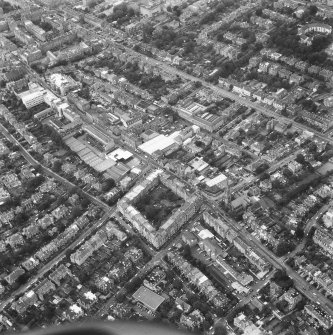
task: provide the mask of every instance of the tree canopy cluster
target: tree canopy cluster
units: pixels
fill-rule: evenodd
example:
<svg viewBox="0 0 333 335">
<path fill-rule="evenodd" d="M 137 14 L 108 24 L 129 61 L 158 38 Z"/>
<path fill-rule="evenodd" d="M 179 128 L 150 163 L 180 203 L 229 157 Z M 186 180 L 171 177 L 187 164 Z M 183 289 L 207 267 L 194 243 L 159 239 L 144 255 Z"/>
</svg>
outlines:
<svg viewBox="0 0 333 335">
<path fill-rule="evenodd" d="M 288 289 L 292 287 L 293 285 L 293 280 L 287 275 L 285 271 L 279 270 L 277 270 L 272 280 L 278 285 L 283 288 L 286 289 Z"/>
<path fill-rule="evenodd" d="M 269 48 L 277 47 L 279 52 L 287 56 L 294 56 L 315 65 L 323 65 L 327 58 L 327 54 L 323 50 L 328 47 L 332 40 L 331 36 L 321 35 L 315 35 L 313 39 L 312 44 L 309 46 L 300 43 L 300 38 L 296 24 L 282 24 L 270 32 L 270 37 L 267 43 Z"/>
<path fill-rule="evenodd" d="M 217 20 L 219 14 L 225 12 L 226 9 L 231 6 L 234 5 L 235 2 L 231 0 L 222 0 L 224 1 L 220 1 L 219 3 L 214 9 L 203 16 L 200 21 L 200 24 L 208 24 L 213 22 Z"/>
<path fill-rule="evenodd" d="M 136 14 L 133 8 L 128 6 L 126 3 L 122 3 L 115 7 L 113 12 L 107 19 L 108 22 L 112 22 L 116 21 L 119 25 L 123 24 L 127 22 Z"/>
</svg>

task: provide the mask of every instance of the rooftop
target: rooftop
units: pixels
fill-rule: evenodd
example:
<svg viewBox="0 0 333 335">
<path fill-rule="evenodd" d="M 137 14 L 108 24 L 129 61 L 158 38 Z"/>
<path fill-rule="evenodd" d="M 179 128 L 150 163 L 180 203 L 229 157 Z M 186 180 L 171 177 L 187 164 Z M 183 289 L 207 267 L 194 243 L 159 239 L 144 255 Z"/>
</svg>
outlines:
<svg viewBox="0 0 333 335">
<path fill-rule="evenodd" d="M 150 309 L 154 311 L 162 304 L 165 299 L 165 298 L 159 295 L 147 288 L 143 286 L 142 286 L 133 294 L 133 298 L 134 298 L 143 304 Z"/>
</svg>

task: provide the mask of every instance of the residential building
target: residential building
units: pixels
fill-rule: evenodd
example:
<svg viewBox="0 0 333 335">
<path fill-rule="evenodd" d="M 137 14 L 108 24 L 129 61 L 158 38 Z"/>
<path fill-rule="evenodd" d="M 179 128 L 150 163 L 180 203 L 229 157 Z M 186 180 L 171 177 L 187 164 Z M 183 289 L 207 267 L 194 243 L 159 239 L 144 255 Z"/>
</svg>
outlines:
<svg viewBox="0 0 333 335">
<path fill-rule="evenodd" d="M 288 291 L 283 294 L 282 299 L 283 299 L 288 302 L 289 306 L 289 310 L 293 310 L 295 308 L 298 303 L 302 301 L 302 297 L 300 293 L 295 290 L 294 288 L 290 288 Z"/>
<path fill-rule="evenodd" d="M 332 316 L 327 314 L 318 306 L 310 305 L 306 305 L 304 308 L 305 311 L 320 324 L 323 328 L 327 329 L 331 328 L 333 324 L 333 320 Z"/>
<path fill-rule="evenodd" d="M 24 23 L 26 30 L 32 34 L 36 37 L 41 41 L 46 41 L 46 34 L 45 30 L 34 24 L 33 23 L 33 22 L 29 20 L 25 20 Z"/>
<path fill-rule="evenodd" d="M 318 227 L 315 232 L 314 236 L 313 237 L 313 241 L 319 245 L 321 247 L 327 252 L 332 255 L 333 255 L 333 234 L 329 231 L 326 229 L 319 227 Z"/>
<path fill-rule="evenodd" d="M 184 183 L 160 170 L 155 170 L 147 176 L 145 180 L 133 188 L 119 201 L 117 206 L 119 210 L 132 224 L 135 229 L 157 248 L 159 248 L 187 221 L 192 217 L 199 207 L 199 203 L 198 199 L 194 194 L 193 190 L 189 189 Z M 157 231 L 150 223 L 133 205 L 133 204 L 148 193 L 148 192 L 160 182 L 163 184 L 185 200 L 185 204 L 177 210 L 173 212 L 171 216 L 165 221 Z"/>
<path fill-rule="evenodd" d="M 34 291 L 31 290 L 26 293 L 15 302 L 13 303 L 12 308 L 16 310 L 17 313 L 21 314 L 25 313 L 27 309 L 31 306 L 35 305 L 38 302 L 38 298 Z"/>
<path fill-rule="evenodd" d="M 11 273 L 4 278 L 6 282 L 10 285 L 14 284 L 20 276 L 22 276 L 25 272 L 22 268 L 18 267 L 19 268 L 14 269 Z"/>
<path fill-rule="evenodd" d="M 34 288 L 34 291 L 37 295 L 39 300 L 42 301 L 44 300 L 44 295 L 46 295 L 50 293 L 56 289 L 56 287 L 54 284 L 54 283 L 47 279 L 44 279 L 41 283 Z"/>
</svg>

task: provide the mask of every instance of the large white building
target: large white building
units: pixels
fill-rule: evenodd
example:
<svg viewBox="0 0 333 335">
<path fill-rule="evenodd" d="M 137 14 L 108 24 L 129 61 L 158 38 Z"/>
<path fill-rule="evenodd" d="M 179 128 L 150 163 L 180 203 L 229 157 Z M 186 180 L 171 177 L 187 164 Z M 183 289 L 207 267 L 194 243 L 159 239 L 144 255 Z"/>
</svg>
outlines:
<svg viewBox="0 0 333 335">
<path fill-rule="evenodd" d="M 32 108 L 44 102 L 50 106 L 52 106 L 54 101 L 59 100 L 51 91 L 45 89 L 39 85 L 35 83 L 30 82 L 29 85 L 29 90 L 23 92 L 19 94 L 17 94 L 17 96 L 23 103 L 28 109 Z"/>
<path fill-rule="evenodd" d="M 19 94 L 20 99 L 21 97 L 22 102 L 25 106 L 25 107 L 29 109 L 34 107 L 44 102 L 44 98 L 45 92 L 44 88 L 38 87 L 37 88 L 29 90 Z"/>
<path fill-rule="evenodd" d="M 81 88 L 81 83 L 75 81 L 72 77 L 58 73 L 53 73 L 55 74 L 50 75 L 49 79 L 51 86 L 55 88 L 61 95 L 65 95 L 70 91 L 75 90 Z"/>
<path fill-rule="evenodd" d="M 33 23 L 32 21 L 28 20 L 27 19 L 24 23 L 26 30 L 32 34 L 41 41 L 46 41 L 46 34 L 45 30 L 34 24 Z"/>
<path fill-rule="evenodd" d="M 152 139 L 151 139 L 139 146 L 139 150 L 140 149 L 150 155 L 151 155 L 157 151 L 167 152 L 171 150 L 172 151 L 178 148 L 178 144 L 176 142 L 172 137 L 163 135 L 161 134 Z"/>
</svg>

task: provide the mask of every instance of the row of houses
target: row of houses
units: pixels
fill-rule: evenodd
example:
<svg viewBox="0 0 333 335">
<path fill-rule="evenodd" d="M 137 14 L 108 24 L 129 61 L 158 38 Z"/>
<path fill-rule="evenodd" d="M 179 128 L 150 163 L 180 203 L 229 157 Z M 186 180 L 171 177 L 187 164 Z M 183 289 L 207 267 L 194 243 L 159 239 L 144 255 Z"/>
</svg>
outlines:
<svg viewBox="0 0 333 335">
<path fill-rule="evenodd" d="M 226 307 L 229 302 L 229 300 L 225 295 L 221 293 L 216 289 L 211 281 L 198 269 L 194 267 L 181 256 L 172 252 L 168 252 L 167 256 L 170 263 L 178 269 L 187 279 L 190 283 L 197 287 L 198 290 L 204 295 L 205 295 L 209 302 L 216 307 L 221 308 Z"/>
<path fill-rule="evenodd" d="M 271 265 L 256 252 L 250 247 L 239 237 L 237 232 L 233 229 L 229 227 L 222 218 L 213 213 L 206 211 L 203 214 L 204 221 L 218 233 L 222 238 L 226 239 L 236 247 L 246 258 L 262 272 L 266 272 L 270 269 Z"/>
<path fill-rule="evenodd" d="M 30 306 L 37 305 L 44 301 L 44 296 L 56 290 L 57 287 L 61 284 L 61 280 L 67 276 L 72 276 L 71 272 L 65 265 L 61 265 L 48 276 L 50 277 L 43 280 L 32 289 L 27 292 L 16 301 L 12 304 L 11 308 L 15 310 L 20 314 L 25 313 Z"/>
<path fill-rule="evenodd" d="M 327 81 L 331 81 L 333 76 L 333 72 L 329 70 L 316 65 L 310 65 L 308 62 L 300 60 L 294 57 L 288 57 L 281 54 L 271 49 L 264 48 L 260 52 L 261 55 L 271 60 L 285 64 L 296 69 L 304 74 L 307 73 L 311 75 L 318 75 L 322 77 Z"/>
<path fill-rule="evenodd" d="M 92 256 L 93 253 L 99 249 L 106 243 L 108 239 L 115 237 L 119 240 L 122 241 L 127 238 L 126 234 L 119 230 L 110 220 L 104 228 L 100 230 L 88 240 L 78 249 L 70 255 L 71 262 L 78 265 L 82 265 L 88 258 Z"/>
<path fill-rule="evenodd" d="M 198 40 L 199 40 L 203 41 L 208 39 L 209 35 L 217 30 L 224 25 L 234 22 L 240 17 L 252 11 L 260 6 L 260 1 L 252 1 L 254 2 L 249 2 L 239 7 L 232 12 L 231 13 L 227 13 L 219 22 L 216 22 L 202 29 L 198 36 Z"/>
<path fill-rule="evenodd" d="M 0 115 L 15 128 L 18 133 L 25 138 L 25 139 L 29 144 L 33 144 L 38 142 L 34 135 L 31 134 L 26 128 L 25 124 L 18 122 L 11 112 L 5 106 L 1 104 L 0 107 Z"/>
<path fill-rule="evenodd" d="M 273 76 L 277 76 L 283 79 L 288 80 L 290 84 L 295 84 L 299 85 L 300 84 L 304 81 L 304 77 L 295 73 L 294 73 L 286 68 L 278 64 L 269 62 L 261 62 L 258 68 L 258 72 L 268 73 L 269 74 Z"/>
</svg>

